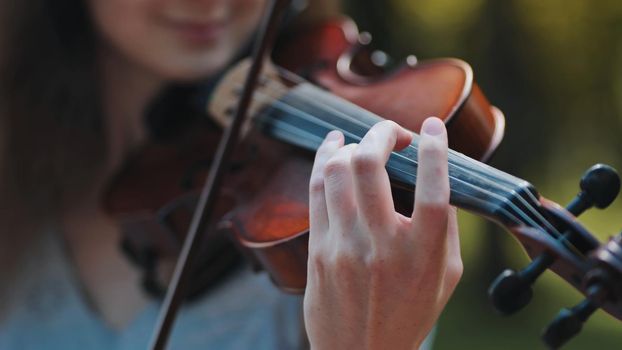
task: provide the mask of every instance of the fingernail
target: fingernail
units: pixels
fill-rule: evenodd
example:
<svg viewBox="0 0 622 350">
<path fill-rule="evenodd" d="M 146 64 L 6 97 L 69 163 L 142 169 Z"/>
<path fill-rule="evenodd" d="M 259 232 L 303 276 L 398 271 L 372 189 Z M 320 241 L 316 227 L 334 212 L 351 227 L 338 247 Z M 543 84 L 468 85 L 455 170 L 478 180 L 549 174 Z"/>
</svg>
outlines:
<svg viewBox="0 0 622 350">
<path fill-rule="evenodd" d="M 444 123 L 438 118 L 434 117 L 430 117 L 425 120 L 423 124 L 421 129 L 421 133 L 433 136 L 437 136 L 442 134 L 444 130 Z"/>
<path fill-rule="evenodd" d="M 335 141 L 339 140 L 340 136 L 341 133 L 339 132 L 340 131 L 334 130 L 330 132 L 329 132 L 326 137 L 326 141 Z"/>
</svg>

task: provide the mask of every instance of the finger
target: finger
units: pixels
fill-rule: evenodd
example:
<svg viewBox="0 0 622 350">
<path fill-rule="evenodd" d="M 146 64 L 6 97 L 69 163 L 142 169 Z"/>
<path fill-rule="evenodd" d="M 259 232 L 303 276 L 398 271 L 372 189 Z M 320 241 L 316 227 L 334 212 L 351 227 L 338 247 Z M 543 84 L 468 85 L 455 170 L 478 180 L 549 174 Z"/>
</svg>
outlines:
<svg viewBox="0 0 622 350">
<path fill-rule="evenodd" d="M 459 234 L 457 218 L 457 211 L 455 207 L 450 207 L 448 214 L 447 241 L 447 257 L 445 279 L 445 285 L 448 290 L 448 298 L 462 276 L 463 266 L 461 256 Z"/>
<path fill-rule="evenodd" d="M 457 218 L 457 210 L 454 206 L 450 206 L 448 211 L 447 234 L 447 244 L 448 258 L 452 264 L 453 263 L 460 262 L 461 266 L 461 252 L 460 245 L 459 232 Z"/>
<path fill-rule="evenodd" d="M 463 267 L 460 250 L 457 217 L 457 211 L 455 207 L 450 207 L 448 213 L 447 246 L 447 253 L 445 265 L 445 272 L 443 276 L 443 282 L 440 299 L 439 300 L 444 304 L 449 300 L 461 278 L 463 271 Z"/>
<path fill-rule="evenodd" d="M 405 148 L 412 140 L 413 134 L 392 121 L 383 121 L 374 125 L 365 135 L 354 152 L 352 158 L 352 164 L 354 175 L 355 192 L 359 213 L 363 220 L 369 224 L 373 232 L 378 232 L 373 227 L 381 227 L 387 224 L 387 221 L 395 218 L 389 178 L 385 166 L 393 150 Z"/>
<path fill-rule="evenodd" d="M 324 168 L 326 163 L 343 144 L 344 140 L 342 132 L 334 130 L 327 134 L 326 138 L 317 150 L 310 179 L 309 188 L 309 202 L 310 214 L 309 212 L 310 227 L 314 233 L 323 232 L 328 229 L 328 217 L 326 204 L 324 178 Z"/>
<path fill-rule="evenodd" d="M 351 158 L 353 150 L 358 146 L 355 144 L 349 144 L 336 151 L 334 155 L 328 160 L 324 168 L 324 180 L 327 212 L 330 231 L 341 232 L 349 232 L 353 227 L 356 217 L 356 203 L 354 197 L 352 169 L 351 168 Z"/>
<path fill-rule="evenodd" d="M 418 146 L 418 164 L 414 210 L 412 220 L 413 229 L 417 234 L 417 241 L 419 246 L 430 255 L 441 259 L 445 256 L 449 202 L 449 190 L 447 156 L 447 136 L 444 124 L 440 119 L 431 117 L 425 120 L 423 124 Z"/>
</svg>

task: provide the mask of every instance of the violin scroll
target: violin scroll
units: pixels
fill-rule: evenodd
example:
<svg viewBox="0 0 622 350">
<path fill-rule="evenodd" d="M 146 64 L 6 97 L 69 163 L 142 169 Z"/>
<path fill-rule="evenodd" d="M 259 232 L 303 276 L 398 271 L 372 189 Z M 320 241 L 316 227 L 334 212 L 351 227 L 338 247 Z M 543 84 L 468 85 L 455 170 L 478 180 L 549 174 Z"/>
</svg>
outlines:
<svg viewBox="0 0 622 350">
<path fill-rule="evenodd" d="M 584 228 L 576 221 L 576 217 L 591 207 L 604 208 L 611 204 L 620 191 L 620 178 L 616 171 L 607 165 L 597 164 L 585 173 L 580 182 L 581 191 L 565 209 L 545 199 L 541 199 L 542 206 L 551 217 L 551 221 L 560 235 L 543 234 L 532 227 L 518 227 L 511 229 L 532 259 L 531 263 L 521 271 L 505 270 L 492 284 L 489 290 L 489 297 L 496 310 L 507 315 L 517 312 L 528 304 L 533 294 L 531 286 L 542 273 L 548 269 L 552 270 L 585 295 L 586 299 L 575 306 L 561 311 L 543 333 L 543 340 L 550 348 L 557 348 L 579 333 L 584 322 L 600 307 L 618 319 L 622 319 L 622 233 L 602 245 Z"/>
<path fill-rule="evenodd" d="M 549 252 L 545 251 L 539 255 L 526 267 L 519 271 L 508 269 L 502 272 L 492 283 L 488 292 L 493 307 L 501 314 L 508 315 L 518 312 L 530 302 L 533 295 L 532 286 L 536 279 L 555 262 L 555 258 Z M 607 165 L 601 164 L 596 164 L 586 171 L 580 181 L 580 191 L 566 208 L 567 211 L 576 217 L 592 207 L 603 209 L 610 205 L 617 196 L 620 189 L 620 179 L 615 169 Z M 572 241 L 578 238 L 573 238 L 574 232 L 570 230 L 565 232 L 561 240 Z M 586 247 L 593 247 L 595 242 L 589 242 Z M 585 243 L 581 250 L 586 250 Z"/>
<path fill-rule="evenodd" d="M 587 297 L 573 308 L 563 308 L 545 330 L 542 337 L 547 346 L 554 349 L 558 348 L 580 332 L 583 325 L 592 314 L 607 303 L 620 303 L 622 299 L 622 232 L 596 250 L 590 257 L 590 262 L 593 267 L 588 272 L 585 278 L 585 284 L 587 291 Z"/>
</svg>

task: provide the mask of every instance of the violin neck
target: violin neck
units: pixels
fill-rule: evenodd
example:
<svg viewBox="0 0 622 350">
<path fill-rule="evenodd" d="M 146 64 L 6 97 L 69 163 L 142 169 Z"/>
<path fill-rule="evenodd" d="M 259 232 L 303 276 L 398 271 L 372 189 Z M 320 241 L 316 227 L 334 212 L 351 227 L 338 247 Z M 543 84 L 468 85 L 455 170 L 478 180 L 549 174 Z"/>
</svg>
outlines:
<svg viewBox="0 0 622 350">
<path fill-rule="evenodd" d="M 344 135 L 346 143 L 358 143 L 370 128 L 384 119 L 372 113 L 308 83 L 301 83 L 274 101 L 260 113 L 256 120 L 263 132 L 269 136 L 311 151 L 316 151 L 329 131 L 340 130 Z M 448 168 L 450 187 L 450 203 L 458 207 L 509 225 L 522 224 L 532 225 L 540 213 L 532 213 L 532 208 L 539 206 L 538 194 L 528 182 L 503 172 L 450 149 L 448 156 Z M 400 151 L 392 153 L 386 167 L 390 178 L 393 184 L 414 191 L 417 177 L 419 135 L 415 134 L 411 145 Z"/>
</svg>

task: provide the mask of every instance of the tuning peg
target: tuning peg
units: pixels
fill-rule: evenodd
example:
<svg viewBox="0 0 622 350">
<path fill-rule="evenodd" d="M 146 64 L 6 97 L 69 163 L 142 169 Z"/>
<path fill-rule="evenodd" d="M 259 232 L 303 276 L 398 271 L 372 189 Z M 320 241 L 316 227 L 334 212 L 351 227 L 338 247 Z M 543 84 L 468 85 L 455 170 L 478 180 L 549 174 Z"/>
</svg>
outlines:
<svg viewBox="0 0 622 350">
<path fill-rule="evenodd" d="M 518 272 L 508 269 L 502 272 L 492 283 L 488 291 L 489 297 L 494 308 L 500 313 L 505 315 L 509 315 L 514 313 L 525 307 L 531 300 L 533 294 L 532 285 L 535 281 L 553 262 L 554 258 L 547 253 L 543 253 L 535 259 L 525 268 Z"/>
<path fill-rule="evenodd" d="M 487 292 L 494 308 L 502 314 L 508 315 L 517 312 L 529 303 L 533 294 L 532 285 L 541 274 L 552 265 L 555 259 L 549 254 L 545 252 L 533 260 L 528 266 L 519 272 L 509 269 L 502 272 L 493 282 Z M 602 164 L 596 164 L 586 171 L 580 182 L 581 190 L 568 206 L 567 210 L 577 217 L 586 210 L 594 206 L 601 209 L 606 207 L 614 201 L 620 189 L 620 179 L 616 171 L 612 167 Z M 568 231 L 563 236 L 564 241 L 572 238 L 572 231 Z"/>
<path fill-rule="evenodd" d="M 544 331 L 542 338 L 546 345 L 552 349 L 557 349 L 581 331 L 583 325 L 592 314 L 598 309 L 598 305 L 593 301 L 589 299 L 585 299 L 580 303 L 569 309 L 564 308 L 559 313 Z"/>
<path fill-rule="evenodd" d="M 567 210 L 577 217 L 586 210 L 594 206 L 600 209 L 603 209 L 610 205 L 617 196 L 620 190 L 620 178 L 615 169 L 605 164 L 596 164 L 586 171 L 580 181 L 580 185 L 581 191 L 567 207 Z"/>
</svg>

